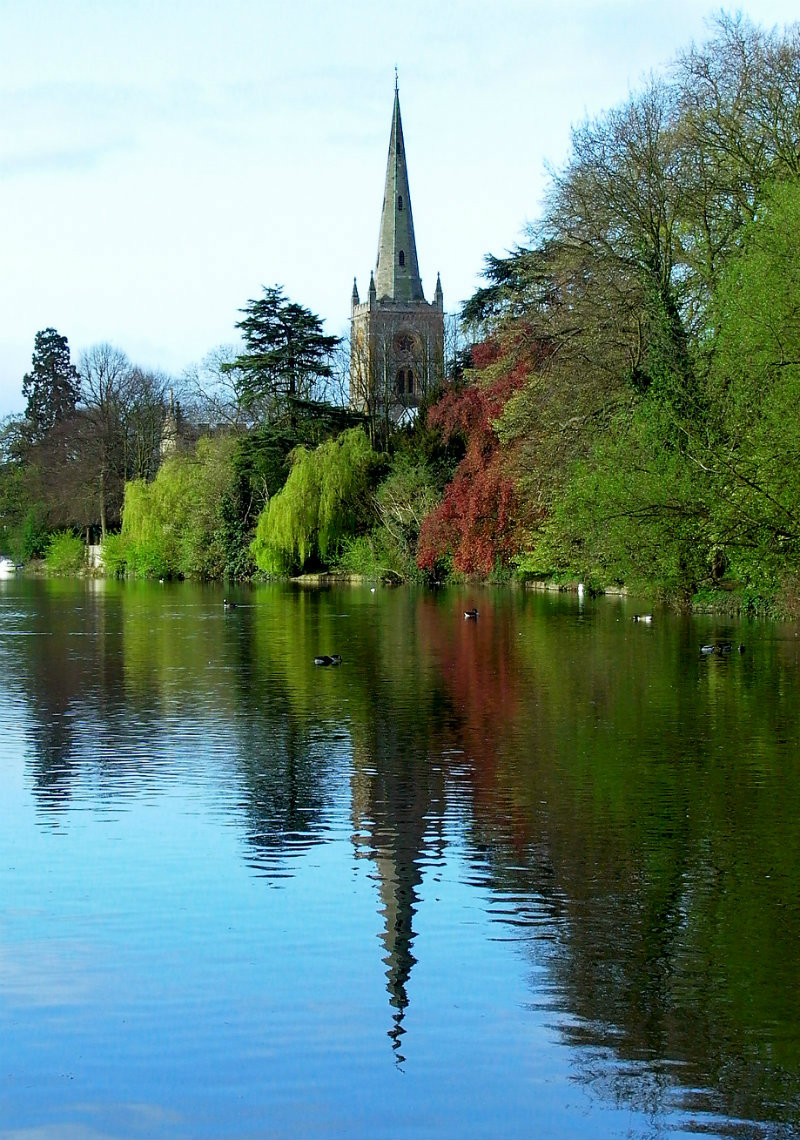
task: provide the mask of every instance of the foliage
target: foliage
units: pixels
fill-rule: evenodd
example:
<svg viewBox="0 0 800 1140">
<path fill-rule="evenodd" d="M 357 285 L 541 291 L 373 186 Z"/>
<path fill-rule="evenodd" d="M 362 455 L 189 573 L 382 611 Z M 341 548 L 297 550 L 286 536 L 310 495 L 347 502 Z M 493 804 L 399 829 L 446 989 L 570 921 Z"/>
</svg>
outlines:
<svg viewBox="0 0 800 1140">
<path fill-rule="evenodd" d="M 528 379 L 497 413 L 498 469 L 512 484 L 516 500 L 509 508 L 526 537 L 526 566 L 607 582 L 647 583 L 683 597 L 733 576 L 761 598 L 797 576 L 797 395 L 797 188 L 800 171 L 800 29 L 765 33 L 742 18 L 720 15 L 709 41 L 682 54 L 664 79 L 654 79 L 619 106 L 574 128 L 569 158 L 552 176 L 543 217 L 530 231 L 531 245 L 486 262 L 487 285 L 464 307 L 463 316 L 498 345 L 498 368 L 511 375 L 527 345 L 541 345 L 541 359 L 527 363 Z M 454 482 L 429 524 L 442 531 L 423 557 L 457 544 L 449 504 L 461 499 L 460 520 L 477 481 Z M 492 467 L 488 458 L 474 468 L 484 480 Z"/>
<path fill-rule="evenodd" d="M 591 459 L 576 464 L 564 493 L 556 505 L 535 551 L 539 569 L 571 571 L 590 585 L 625 583 L 635 588 L 654 587 L 668 595 L 685 599 L 713 577 L 714 522 L 701 478 L 679 450 L 662 447 L 666 415 L 655 400 L 627 421 L 622 419 L 599 440 Z"/>
<path fill-rule="evenodd" d="M 363 429 L 349 429 L 311 451 L 299 447 L 291 455 L 291 471 L 283 489 L 272 498 L 260 517 L 252 547 L 253 556 L 259 569 L 267 573 L 279 574 L 301 569 L 314 560 L 324 565 L 336 559 L 344 538 L 364 531 L 372 520 L 371 491 L 381 468 L 381 460 L 372 449 Z"/>
<path fill-rule="evenodd" d="M 250 300 L 242 312 L 247 315 L 235 325 L 243 332 L 246 350 L 233 361 L 221 364 L 221 371 L 232 377 L 238 401 L 250 414 L 266 420 L 278 418 L 288 411 L 293 416 L 292 402 L 296 400 L 320 399 L 320 385 L 332 377 L 331 356 L 340 338 L 325 335 L 322 330 L 322 321 L 308 309 L 287 299 L 281 286 L 264 287 L 262 298 Z"/>
<path fill-rule="evenodd" d="M 393 457 L 389 472 L 375 493 L 375 503 L 380 523 L 381 547 L 391 568 L 405 576 L 413 574 L 420 529 L 426 517 L 437 507 L 440 497 L 432 470 L 424 461 L 413 459 L 403 451 Z"/>
<path fill-rule="evenodd" d="M 715 411 L 715 446 L 708 462 L 716 487 L 715 512 L 720 530 L 728 537 L 729 557 L 736 573 L 758 588 L 772 588 L 783 575 L 796 575 L 800 565 L 800 266 L 796 233 L 800 232 L 800 179 L 773 186 L 754 221 L 743 232 L 741 253 L 727 264 L 716 297 L 718 329 L 710 373 L 710 393 Z"/>
<path fill-rule="evenodd" d="M 225 569 L 225 548 L 220 534 L 222 506 L 234 480 L 233 460 L 236 444 L 234 436 L 200 439 L 195 455 L 177 456 L 164 463 L 152 484 L 136 479 L 126 486 L 122 533 L 125 557 L 129 571 L 141 576 L 178 576 L 200 578 L 221 577 Z"/>
<path fill-rule="evenodd" d="M 417 562 L 422 569 L 433 570 L 441 558 L 451 554 L 456 572 L 489 574 L 498 563 L 508 563 L 520 547 L 522 508 L 506 469 L 506 461 L 493 425 L 510 397 L 527 382 L 527 363 L 522 361 L 509 368 L 508 361 L 494 362 L 500 348 L 494 343 L 474 351 L 476 362 L 483 372 L 474 373 L 475 382 L 460 390 L 451 388 L 429 412 L 428 425 L 440 429 L 445 443 L 457 434 L 465 440 L 465 453 L 438 506 L 427 515 L 420 529 Z"/>
<path fill-rule="evenodd" d="M 5 525 L 18 528 L 27 511 L 35 509 L 46 529 L 64 528 L 104 534 L 108 526 L 118 526 L 125 480 L 132 477 L 153 478 L 164 415 L 165 377 L 132 366 L 123 353 L 107 344 L 95 345 L 82 354 L 79 372 L 70 362 L 67 340 L 50 328 L 37 334 L 31 372 L 23 380 L 23 391 L 27 398 L 27 411 L 22 423 L 11 425 L 8 448 L 4 448 L 2 476 L 16 495 Z M 18 468 L 19 478 L 10 477 L 14 467 Z"/>
<path fill-rule="evenodd" d="M 120 533 L 108 533 L 102 543 L 102 562 L 107 574 L 114 577 L 120 577 L 124 575 L 128 565 L 128 558 L 125 541 Z"/>
<path fill-rule="evenodd" d="M 46 553 L 48 541 L 48 529 L 43 519 L 41 509 L 32 506 L 27 512 L 17 532 L 17 536 L 13 544 L 15 554 L 24 561 L 43 557 Z"/>
<path fill-rule="evenodd" d="M 48 571 L 54 573 L 75 573 L 81 569 L 85 562 L 85 547 L 81 538 L 68 531 L 58 531 L 50 535 L 45 554 L 45 565 Z"/>
<path fill-rule="evenodd" d="M 52 327 L 36 333 L 31 371 L 25 374 L 22 384 L 22 393 L 26 400 L 26 410 L 25 414 L 27 439 L 31 443 L 41 440 L 54 425 L 74 415 L 79 396 L 79 378 L 77 370 L 71 363 L 67 338 L 61 335 Z"/>
</svg>

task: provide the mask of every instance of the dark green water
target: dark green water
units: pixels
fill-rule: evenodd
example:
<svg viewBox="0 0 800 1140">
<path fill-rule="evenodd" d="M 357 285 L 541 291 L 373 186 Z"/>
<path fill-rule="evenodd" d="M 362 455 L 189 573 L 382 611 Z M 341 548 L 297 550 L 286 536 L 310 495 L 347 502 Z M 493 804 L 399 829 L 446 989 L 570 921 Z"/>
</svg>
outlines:
<svg viewBox="0 0 800 1140">
<path fill-rule="evenodd" d="M 633 604 L 497 591 L 303 590 L 281 585 L 239 592 L 237 609 L 224 611 L 220 590 L 192 586 L 20 581 L 0 581 L 0 1136 L 202 1137 L 789 1136 L 800 1132 L 800 649 L 793 627 L 656 616 L 651 624 L 632 622 Z M 717 638 L 745 644 L 745 654 L 701 655 L 699 646 Z M 337 652 L 340 667 L 316 668 L 314 655 Z"/>
</svg>

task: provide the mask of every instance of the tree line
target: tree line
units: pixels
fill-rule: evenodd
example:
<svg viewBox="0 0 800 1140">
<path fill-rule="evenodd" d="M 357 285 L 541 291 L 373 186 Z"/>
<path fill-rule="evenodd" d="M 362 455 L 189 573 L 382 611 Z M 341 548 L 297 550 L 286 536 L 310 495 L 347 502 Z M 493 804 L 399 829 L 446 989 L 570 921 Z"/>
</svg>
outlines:
<svg viewBox="0 0 800 1140">
<path fill-rule="evenodd" d="M 440 389 L 426 393 L 416 418 L 388 431 L 379 398 L 355 409 L 347 399 L 348 346 L 323 333 L 320 319 L 273 287 L 248 304 L 238 325 L 245 348 L 213 354 L 180 385 L 184 448 L 160 463 L 168 381 L 116 361 L 108 345 L 91 351 L 75 370 L 57 353 L 54 329 L 40 334 L 23 390 L 29 403 L 24 418 L 6 426 L 0 488 L 7 528 L 91 527 L 108 536 L 108 565 L 141 573 L 242 576 L 325 568 L 441 579 L 449 575 L 553 575 L 599 588 L 617 584 L 654 589 L 682 602 L 736 589 L 748 606 L 799 602 L 800 340 L 800 29 L 765 31 L 742 17 L 719 15 L 706 42 L 692 46 L 620 105 L 573 128 L 568 159 L 551 173 L 544 209 L 523 243 L 502 257 L 487 256 L 483 285 L 463 307 Z"/>
<path fill-rule="evenodd" d="M 462 317 L 484 334 L 483 359 L 472 377 L 474 387 L 441 411 L 449 425 L 471 413 L 482 436 L 480 475 L 451 485 L 422 532 L 422 560 L 430 565 L 447 549 L 459 569 L 487 573 L 498 559 L 537 574 L 558 574 L 596 586 L 646 586 L 683 601 L 722 594 L 735 586 L 747 605 L 796 604 L 798 579 L 800 325 L 800 27 L 767 33 L 744 18 L 719 15 L 706 43 L 692 46 L 620 106 L 573 129 L 569 158 L 551 174 L 544 210 L 525 243 L 503 258 L 487 258 L 484 286 L 466 304 Z M 487 518 L 498 524 L 487 543 Z"/>
</svg>

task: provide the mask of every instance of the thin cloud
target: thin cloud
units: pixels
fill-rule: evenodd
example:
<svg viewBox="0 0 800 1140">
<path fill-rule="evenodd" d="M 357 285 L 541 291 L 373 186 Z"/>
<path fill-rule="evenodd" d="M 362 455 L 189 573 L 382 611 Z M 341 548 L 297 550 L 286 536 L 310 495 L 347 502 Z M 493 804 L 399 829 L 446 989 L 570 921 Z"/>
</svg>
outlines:
<svg viewBox="0 0 800 1140">
<path fill-rule="evenodd" d="M 0 179 L 8 179 L 46 174 L 83 173 L 97 168 L 109 157 L 131 148 L 119 142 L 95 147 L 39 152 L 0 159 Z"/>
</svg>

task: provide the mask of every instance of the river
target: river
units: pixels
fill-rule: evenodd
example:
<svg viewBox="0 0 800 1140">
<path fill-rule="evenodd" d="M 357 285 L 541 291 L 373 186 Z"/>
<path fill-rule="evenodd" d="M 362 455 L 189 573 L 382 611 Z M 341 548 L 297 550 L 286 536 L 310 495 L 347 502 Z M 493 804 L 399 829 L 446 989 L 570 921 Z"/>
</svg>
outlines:
<svg viewBox="0 0 800 1140">
<path fill-rule="evenodd" d="M 651 622 L 634 621 L 634 602 L 508 590 L 306 589 L 287 583 L 231 590 L 237 607 L 225 609 L 218 586 L 13 579 L 0 581 L 0 1129 L 3 1138 L 230 1137 L 788 1137 L 800 1131 L 800 648 L 794 626 L 655 613 Z M 701 653 L 701 645 L 726 642 L 732 653 Z M 315 666 L 314 656 L 335 653 L 341 665 Z"/>
</svg>

